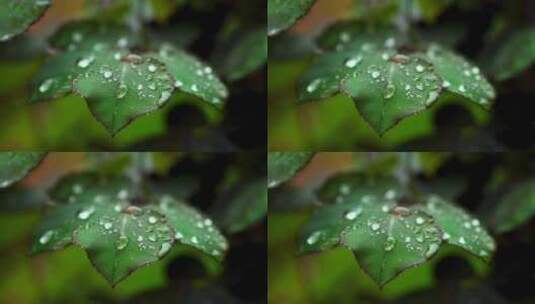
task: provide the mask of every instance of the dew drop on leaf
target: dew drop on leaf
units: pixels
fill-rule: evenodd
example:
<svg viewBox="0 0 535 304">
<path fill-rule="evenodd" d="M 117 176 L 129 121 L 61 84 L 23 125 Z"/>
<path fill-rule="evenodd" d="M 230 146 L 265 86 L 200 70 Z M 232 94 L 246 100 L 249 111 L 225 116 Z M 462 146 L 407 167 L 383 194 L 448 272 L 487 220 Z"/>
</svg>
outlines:
<svg viewBox="0 0 535 304">
<path fill-rule="evenodd" d="M 43 82 L 39 87 L 39 90 L 42 94 L 43 93 L 49 90 L 54 81 L 53 79 L 48 79 L 44 81 Z"/>
<path fill-rule="evenodd" d="M 312 245 L 316 243 L 319 239 L 320 235 L 321 237 L 321 232 L 319 231 L 315 231 L 317 232 L 313 232 L 306 240 L 307 244 Z"/>
<path fill-rule="evenodd" d="M 117 98 L 120 99 L 124 98 L 126 96 L 128 89 L 128 88 L 125 84 L 121 84 L 118 89 Z"/>
<path fill-rule="evenodd" d="M 183 238 L 183 236 L 180 232 L 176 231 L 174 236 L 176 240 L 179 240 Z"/>
<path fill-rule="evenodd" d="M 48 243 L 52 237 L 54 233 L 54 232 L 50 230 L 50 231 L 45 232 L 39 239 L 40 244 L 42 244 L 44 245 Z"/>
<path fill-rule="evenodd" d="M 172 246 L 171 247 L 171 243 L 169 243 L 165 242 L 167 243 L 162 243 L 162 244 L 158 253 L 158 256 L 161 257 L 168 253 Z"/>
<path fill-rule="evenodd" d="M 157 218 L 153 216 L 150 216 L 148 220 L 150 224 L 155 224 L 157 222 Z"/>
<path fill-rule="evenodd" d="M 89 207 L 90 208 L 85 209 L 78 213 L 78 218 L 82 220 L 86 220 L 94 213 L 95 209 L 93 206 Z"/>
<path fill-rule="evenodd" d="M 362 208 L 358 207 L 354 209 L 347 212 L 344 217 L 349 220 L 353 220 L 357 218 L 362 212 Z"/>
<path fill-rule="evenodd" d="M 386 240 L 384 249 L 386 250 L 384 251 L 391 251 L 395 246 L 396 241 L 392 236 L 388 236 L 388 238 Z"/>
<path fill-rule="evenodd" d="M 117 250 L 122 250 L 126 248 L 128 244 L 128 239 L 125 235 L 121 235 L 118 239 L 116 245 Z"/>
<path fill-rule="evenodd" d="M 360 56 L 355 56 L 357 57 L 352 57 L 347 59 L 345 62 L 345 66 L 349 68 L 353 68 L 357 66 L 362 60 L 362 57 Z"/>
</svg>

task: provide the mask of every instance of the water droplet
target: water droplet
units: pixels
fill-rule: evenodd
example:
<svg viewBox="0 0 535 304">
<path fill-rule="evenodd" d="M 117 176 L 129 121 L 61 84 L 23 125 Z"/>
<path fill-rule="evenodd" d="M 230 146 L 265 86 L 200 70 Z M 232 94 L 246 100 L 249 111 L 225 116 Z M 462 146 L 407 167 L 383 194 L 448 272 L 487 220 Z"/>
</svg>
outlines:
<svg viewBox="0 0 535 304">
<path fill-rule="evenodd" d="M 139 242 L 142 242 L 144 240 L 143 236 L 139 235 L 137 238 L 138 243 Z"/>
<path fill-rule="evenodd" d="M 176 231 L 174 236 L 176 240 L 179 240 L 183 238 L 183 236 L 180 232 Z"/>
<path fill-rule="evenodd" d="M 103 71 L 103 74 L 104 78 L 108 79 L 112 77 L 113 75 L 114 74 L 110 71 L 108 70 L 104 70 L 106 71 Z"/>
<path fill-rule="evenodd" d="M 212 226 L 213 223 L 211 219 L 205 219 L 204 221 L 204 225 L 208 226 Z"/>
<path fill-rule="evenodd" d="M 116 246 L 117 250 L 122 250 L 126 248 L 128 244 L 128 238 L 126 236 L 122 235 L 117 239 Z"/>
<path fill-rule="evenodd" d="M 464 92 L 462 93 L 466 92 L 466 89 L 464 85 L 460 85 L 459 87 L 459 91 Z"/>
<path fill-rule="evenodd" d="M 39 90 L 42 94 L 43 93 L 49 90 L 54 81 L 53 79 L 48 79 L 44 81 L 43 82 L 39 87 Z"/>
<path fill-rule="evenodd" d="M 321 237 L 321 232 L 319 231 L 315 231 L 317 232 L 314 232 L 308 237 L 306 241 L 308 245 L 312 245 L 316 243 L 319 239 L 320 235 Z"/>
<path fill-rule="evenodd" d="M 76 194 L 81 194 L 83 191 L 83 187 L 79 184 L 75 184 L 73 187 L 72 191 Z"/>
<path fill-rule="evenodd" d="M 477 219 L 473 219 L 471 223 L 473 226 L 478 226 L 480 225 L 480 221 Z"/>
<path fill-rule="evenodd" d="M 163 104 L 164 103 L 170 98 L 171 94 L 171 92 L 167 91 L 163 91 L 160 96 L 160 98 L 158 102 L 159 104 Z"/>
<path fill-rule="evenodd" d="M 442 238 L 443 240 L 447 240 L 451 238 L 449 237 L 451 237 L 448 233 L 444 232 Z"/>
<path fill-rule="evenodd" d="M 383 53 L 382 55 L 382 59 L 386 61 L 387 61 L 390 57 L 388 53 Z"/>
<path fill-rule="evenodd" d="M 459 243 L 464 245 L 465 243 L 466 245 L 466 242 L 464 238 L 465 237 L 460 237 L 459 239 Z"/>
<path fill-rule="evenodd" d="M 119 39 L 117 43 L 117 46 L 121 48 L 124 48 L 128 46 L 128 39 L 125 37 L 123 37 Z"/>
<path fill-rule="evenodd" d="M 424 223 L 426 221 L 421 217 L 417 217 L 416 220 L 416 224 L 420 225 Z"/>
<path fill-rule="evenodd" d="M 345 62 L 345 66 L 349 68 L 353 68 L 357 66 L 362 60 L 362 57 L 360 56 L 355 56 L 357 57 L 352 57 L 347 59 Z"/>
<path fill-rule="evenodd" d="M 416 86 L 417 89 L 421 91 L 423 90 L 423 85 L 420 83 L 419 82 Z"/>
<path fill-rule="evenodd" d="M 442 86 L 445 88 L 447 88 L 451 86 L 451 83 L 445 80 L 444 79 Z"/>
<path fill-rule="evenodd" d="M 438 95 L 439 95 L 437 91 L 431 91 L 428 96 L 427 100 L 425 102 L 426 105 L 430 105 L 432 103 L 437 99 Z"/>
<path fill-rule="evenodd" d="M 191 238 L 191 242 L 194 244 L 198 244 L 199 242 L 196 236 L 194 236 Z"/>
<path fill-rule="evenodd" d="M 212 68 L 207 66 L 207 67 L 204 68 L 204 73 L 209 74 L 211 74 L 213 72 Z"/>
<path fill-rule="evenodd" d="M 52 230 L 48 230 L 50 231 L 46 231 L 39 239 L 39 243 L 43 245 L 44 245 L 49 242 L 52 237 L 54 233 Z"/>
<path fill-rule="evenodd" d="M 392 98 L 395 92 L 395 87 L 392 83 L 388 83 L 388 84 L 385 90 L 383 98 L 388 99 Z"/>
<path fill-rule="evenodd" d="M 172 246 L 171 247 L 171 243 L 167 243 L 167 242 L 162 244 L 158 253 L 158 256 L 161 257 L 168 253 L 170 250 Z"/>
<path fill-rule="evenodd" d="M 191 87 L 191 90 L 194 92 L 198 92 L 198 86 L 195 84 L 194 83 Z"/>
<path fill-rule="evenodd" d="M 429 257 L 431 256 L 438 250 L 439 246 L 437 243 L 433 243 L 431 244 L 430 244 L 427 251 L 425 255 L 427 256 L 425 257 Z"/>
<path fill-rule="evenodd" d="M 113 226 L 113 224 L 109 222 L 108 222 L 104 224 L 104 228 L 107 230 L 111 229 Z"/>
<path fill-rule="evenodd" d="M 126 96 L 128 89 L 128 88 L 125 84 L 121 83 L 118 89 L 117 98 L 120 99 L 124 98 Z"/>
<path fill-rule="evenodd" d="M 120 60 L 122 56 L 121 53 L 118 52 L 114 54 L 114 59 L 116 60 Z"/>
<path fill-rule="evenodd" d="M 174 82 L 174 86 L 177 88 L 181 87 L 182 85 L 183 87 L 183 83 L 179 80 L 177 80 Z"/>
<path fill-rule="evenodd" d="M 416 71 L 420 73 L 424 71 L 425 70 L 424 66 L 420 65 L 417 65 L 416 67 Z"/>
<path fill-rule="evenodd" d="M 149 72 L 155 72 L 157 69 L 158 68 L 154 65 L 152 64 L 151 63 L 148 67 Z"/>
<path fill-rule="evenodd" d="M 405 236 L 405 241 L 406 243 L 410 243 L 411 242 L 411 238 L 407 236 L 406 238 Z"/>
<path fill-rule="evenodd" d="M 345 43 L 349 42 L 351 38 L 350 34 L 346 32 L 341 32 L 339 36 L 340 40 Z"/>
<path fill-rule="evenodd" d="M 128 197 L 128 191 L 125 189 L 123 189 L 119 191 L 117 195 L 118 199 L 122 200 L 126 200 Z"/>
<path fill-rule="evenodd" d="M 371 75 L 372 75 L 372 78 L 376 79 L 380 76 L 380 72 L 376 71 L 373 71 Z"/>
<path fill-rule="evenodd" d="M 478 74 L 480 73 L 480 69 L 476 67 L 472 68 L 472 73 L 477 75 Z"/>
<path fill-rule="evenodd" d="M 371 228 L 373 231 L 377 231 L 380 227 L 381 226 L 377 223 L 373 223 L 371 224 Z"/>
<path fill-rule="evenodd" d="M 392 236 L 388 236 L 385 243 L 385 248 L 384 246 L 385 251 L 390 251 L 394 248 L 396 241 Z"/>
<path fill-rule="evenodd" d="M 393 189 L 388 189 L 390 190 L 386 191 L 384 197 L 389 200 L 392 200 L 396 198 L 397 194 L 397 192 Z"/>
<path fill-rule="evenodd" d="M 416 237 L 416 241 L 420 243 L 422 243 L 424 240 L 422 236 L 420 235 Z"/>
<path fill-rule="evenodd" d="M 79 212 L 77 217 L 82 220 L 86 220 L 94 213 L 95 209 L 92 205 L 91 207 L 90 207 Z"/>
<path fill-rule="evenodd" d="M 309 84 L 306 89 L 308 93 L 310 93 L 314 92 L 321 83 L 321 79 L 316 79 L 309 83 Z"/>
<path fill-rule="evenodd" d="M 383 205 L 382 207 L 382 211 L 386 213 L 389 212 L 390 209 L 388 205 Z"/>
<path fill-rule="evenodd" d="M 347 212 L 344 217 L 349 220 L 353 220 L 357 218 L 362 212 L 362 208 L 358 207 L 354 209 Z"/>
<path fill-rule="evenodd" d="M 152 216 L 150 216 L 148 220 L 150 224 L 154 224 L 158 221 L 156 217 Z"/>
<path fill-rule="evenodd" d="M 345 195 L 349 194 L 351 189 L 350 190 L 350 186 L 346 184 L 342 184 L 339 189 L 339 192 L 344 195 Z"/>
<path fill-rule="evenodd" d="M 395 46 L 396 42 L 395 38 L 391 37 L 388 37 L 390 38 L 386 39 L 384 44 L 386 48 L 393 48 Z"/>
<path fill-rule="evenodd" d="M 149 86 L 149 89 L 154 90 L 156 89 L 156 87 L 154 83 L 150 83 L 152 84 L 149 84 L 148 88 Z"/>
<path fill-rule="evenodd" d="M 488 254 L 485 250 L 481 250 L 479 253 L 480 256 L 488 256 Z"/>
<path fill-rule="evenodd" d="M 464 222 L 463 225 L 465 228 L 470 229 L 471 227 L 471 223 L 469 222 Z"/>
</svg>

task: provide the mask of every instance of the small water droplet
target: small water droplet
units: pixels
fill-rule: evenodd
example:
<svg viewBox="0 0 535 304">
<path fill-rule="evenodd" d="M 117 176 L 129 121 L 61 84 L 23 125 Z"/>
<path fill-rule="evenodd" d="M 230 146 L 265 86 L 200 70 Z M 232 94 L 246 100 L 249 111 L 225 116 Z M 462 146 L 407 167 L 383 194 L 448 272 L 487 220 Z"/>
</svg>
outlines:
<svg viewBox="0 0 535 304">
<path fill-rule="evenodd" d="M 384 46 L 387 48 L 393 48 L 395 46 L 396 42 L 395 38 L 391 37 L 389 37 L 389 38 L 385 40 Z"/>
<path fill-rule="evenodd" d="M 158 253 L 158 256 L 161 257 L 168 253 L 170 250 L 172 246 L 171 247 L 171 243 L 169 243 L 165 242 L 167 243 L 162 243 L 162 244 Z"/>
<path fill-rule="evenodd" d="M 179 240 L 183 238 L 183 236 L 180 232 L 176 231 L 174 236 L 176 240 Z"/>
<path fill-rule="evenodd" d="M 118 199 L 122 200 L 126 200 L 128 197 L 128 191 L 125 189 L 123 189 L 119 191 L 117 195 Z"/>
<path fill-rule="evenodd" d="M 357 218 L 362 212 L 362 208 L 358 207 L 354 209 L 347 212 L 344 217 L 349 220 L 353 220 Z"/>
<path fill-rule="evenodd" d="M 149 72 L 155 72 L 157 69 L 158 68 L 154 65 L 152 64 L 151 63 L 148 67 Z"/>
<path fill-rule="evenodd" d="M 426 221 L 421 217 L 417 217 L 416 220 L 416 224 L 420 225 L 424 223 Z"/>
<path fill-rule="evenodd" d="M 94 213 L 95 209 L 92 205 L 91 207 L 90 207 L 79 212 L 77 217 L 82 220 L 86 220 Z"/>
<path fill-rule="evenodd" d="M 380 227 L 381 226 L 377 223 L 373 223 L 371 224 L 371 228 L 373 231 L 377 231 Z"/>
<path fill-rule="evenodd" d="M 108 70 L 104 70 L 106 71 L 103 71 L 103 74 L 104 78 L 108 79 L 112 77 L 113 75 L 114 74 L 110 71 Z"/>
<path fill-rule="evenodd" d="M 121 99 L 125 97 L 127 93 L 128 89 L 128 88 L 125 84 L 121 83 L 118 89 L 117 96 L 118 99 Z"/>
<path fill-rule="evenodd" d="M 117 43 L 117 46 L 121 48 L 124 48 L 128 46 L 128 39 L 125 37 L 123 37 L 119 39 Z"/>
<path fill-rule="evenodd" d="M 464 245 L 465 243 L 466 245 L 466 242 L 464 238 L 465 237 L 460 237 L 459 239 L 459 243 Z"/>
<path fill-rule="evenodd" d="M 116 246 L 117 250 L 122 250 L 126 248 L 128 244 L 128 239 L 125 235 L 121 235 L 118 239 L 116 243 Z"/>
<path fill-rule="evenodd" d="M 425 70 L 424 66 L 420 65 L 417 65 L 416 67 L 416 71 L 420 73 L 424 71 Z"/>
<path fill-rule="evenodd" d="M 52 230 L 48 230 L 50 231 L 46 231 L 39 239 L 39 243 L 43 245 L 44 245 L 49 242 L 52 237 L 54 233 Z"/>
<path fill-rule="evenodd" d="M 351 38 L 350 34 L 346 32 L 341 32 L 339 36 L 340 40 L 345 43 L 349 42 Z"/>
<path fill-rule="evenodd" d="M 459 87 L 459 91 L 464 92 L 462 93 L 466 92 L 466 89 L 464 85 L 460 85 Z"/>
<path fill-rule="evenodd" d="M 171 94 L 171 92 L 167 91 L 163 91 L 160 96 L 160 98 L 158 102 L 159 104 L 163 104 L 164 103 L 170 98 Z"/>
<path fill-rule="evenodd" d="M 442 238 L 443 240 L 447 240 L 451 238 L 449 237 L 451 237 L 448 233 L 444 232 Z"/>
<path fill-rule="evenodd" d="M 427 256 L 425 257 L 429 257 L 431 256 L 438 250 L 439 246 L 437 243 L 431 243 L 429 246 L 427 251 L 425 255 Z"/>
<path fill-rule="evenodd" d="M 148 220 L 150 224 L 154 224 L 158 221 L 156 217 L 152 216 L 150 216 Z"/>
<path fill-rule="evenodd" d="M 306 89 L 308 93 L 310 93 L 314 92 L 321 83 L 321 79 L 314 79 L 314 80 L 310 82 Z"/>
<path fill-rule="evenodd" d="M 480 221 L 477 219 L 473 219 L 471 223 L 472 223 L 472 225 L 477 227 L 478 226 L 480 225 Z"/>
<path fill-rule="evenodd" d="M 199 242 L 196 236 L 194 236 L 191 238 L 191 242 L 194 244 L 198 244 Z"/>
<path fill-rule="evenodd" d="M 321 235 L 321 232 L 319 231 L 315 231 L 317 232 L 314 232 L 308 237 L 306 241 L 308 245 L 312 245 L 316 243 L 319 239 Z"/>
<path fill-rule="evenodd" d="M 380 72 L 376 71 L 373 71 L 371 75 L 372 75 L 372 78 L 376 79 L 381 75 Z"/>
<path fill-rule="evenodd" d="M 388 189 L 390 190 L 386 191 L 384 197 L 389 200 L 392 200 L 396 198 L 397 194 L 397 192 L 393 189 Z"/>
<path fill-rule="evenodd" d="M 395 246 L 396 241 L 392 236 L 388 236 L 386 240 L 385 245 L 384 247 L 385 251 L 391 251 Z"/>
<path fill-rule="evenodd" d="M 182 85 L 183 87 L 183 83 L 179 80 L 177 80 L 174 82 L 174 86 L 177 88 L 181 87 Z"/>
<path fill-rule="evenodd" d="M 198 92 L 198 86 L 195 84 L 194 83 L 191 87 L 191 90 L 194 92 Z"/>
<path fill-rule="evenodd" d="M 81 194 L 83 191 L 83 187 L 79 184 L 75 184 L 73 187 L 72 191 L 76 194 Z"/>
<path fill-rule="evenodd" d="M 43 93 L 49 90 L 54 81 L 53 79 L 48 79 L 44 81 L 43 81 L 41 85 L 39 86 L 39 90 L 42 94 Z"/>
<path fill-rule="evenodd" d="M 385 90 L 383 98 L 388 99 L 392 98 L 395 92 L 395 87 L 392 83 L 388 83 L 388 84 Z"/>
<path fill-rule="evenodd" d="M 352 57 L 347 59 L 345 62 L 345 66 L 349 68 L 353 68 L 357 66 L 362 60 L 362 57 L 360 56 L 355 56 L 357 57 Z"/>
<path fill-rule="evenodd" d="M 445 88 L 447 88 L 451 86 L 451 83 L 445 80 L 444 79 L 442 86 Z"/>
<path fill-rule="evenodd" d="M 104 224 L 104 228 L 107 230 L 110 230 L 113 226 L 113 224 L 109 222 L 108 222 Z"/>
<path fill-rule="evenodd" d="M 388 205 L 383 205 L 381 209 L 382 209 L 382 211 L 386 213 L 389 212 L 390 209 Z"/>
</svg>

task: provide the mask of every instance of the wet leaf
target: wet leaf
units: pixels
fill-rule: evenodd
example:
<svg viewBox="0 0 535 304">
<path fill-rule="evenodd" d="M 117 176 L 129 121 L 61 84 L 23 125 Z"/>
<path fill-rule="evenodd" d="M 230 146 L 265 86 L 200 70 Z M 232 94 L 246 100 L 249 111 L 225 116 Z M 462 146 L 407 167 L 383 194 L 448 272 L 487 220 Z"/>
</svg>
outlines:
<svg viewBox="0 0 535 304">
<path fill-rule="evenodd" d="M 377 47 L 394 48 L 399 47 L 402 41 L 395 29 L 391 27 L 386 27 L 380 26 L 372 27 L 367 24 L 360 21 L 354 21 L 342 21 L 335 23 L 327 28 L 318 38 L 318 45 L 325 50 L 335 50 L 340 51 L 350 49 L 356 50 L 355 49 L 360 48 L 366 44 L 372 44 Z"/>
<path fill-rule="evenodd" d="M 518 30 L 509 35 L 497 49 L 492 52 L 493 54 L 490 60 L 490 69 L 494 76 L 499 80 L 506 80 L 516 75 L 532 65 L 535 60 L 535 27 L 525 28 L 527 29 Z"/>
<path fill-rule="evenodd" d="M 236 233 L 244 230 L 261 220 L 266 216 L 268 208 L 268 197 L 265 179 L 259 179 L 241 185 L 227 197 L 222 199 L 213 212 L 215 218 L 220 226 L 230 233 Z"/>
<path fill-rule="evenodd" d="M 49 40 L 51 46 L 55 48 L 69 51 L 96 48 L 105 45 L 109 47 L 114 47 L 127 49 L 136 46 L 139 42 L 139 36 L 131 32 L 126 26 L 118 24 L 98 23 L 94 21 L 86 20 L 81 21 L 75 21 L 64 25 L 54 33 L 54 34 Z"/>
<path fill-rule="evenodd" d="M 142 56 L 111 50 L 104 50 L 97 56 L 89 58 L 93 61 L 81 68 L 86 70 L 77 76 L 73 83 L 74 90 L 85 98 L 92 113 L 99 122 L 113 135 L 118 132 L 136 118 L 142 115 L 153 111 L 163 106 L 170 98 L 174 90 L 173 79 L 163 63 L 152 57 L 143 55 Z"/>
<path fill-rule="evenodd" d="M 265 34 L 265 28 L 259 28 L 243 32 L 239 31 L 216 51 L 215 61 L 213 61 L 222 75 L 227 79 L 231 81 L 236 81 L 246 76 L 266 64 L 268 48 L 267 38 Z"/>
<path fill-rule="evenodd" d="M 224 101 L 228 96 L 228 92 L 226 87 L 219 79 L 212 68 L 193 56 L 181 50 L 176 49 L 169 46 L 163 46 L 158 54 L 148 55 L 162 62 L 166 65 L 168 71 L 174 79 L 174 86 L 179 90 L 194 95 L 211 104 L 217 107 L 221 107 Z"/>
<path fill-rule="evenodd" d="M 11 0 L 2 0 L 0 3 L 0 41 L 6 41 L 23 32 L 42 15 L 43 15 L 45 11 L 50 5 L 50 0 L 19 0 L 15 1 Z"/>
<path fill-rule="evenodd" d="M 357 193 L 345 202 L 320 207 L 307 222 L 300 233 L 298 241 L 300 252 L 305 253 L 325 250 L 337 246 L 343 246 L 353 251 L 360 266 L 369 276 L 381 286 L 387 283 L 404 270 L 425 262 L 437 252 L 442 242 L 442 232 L 431 216 L 417 209 L 398 206 L 395 200 L 387 199 L 386 194 L 378 190 L 375 195 Z"/>
<path fill-rule="evenodd" d="M 412 55 L 408 56 L 396 54 L 393 50 L 373 51 L 361 57 L 348 57 L 345 65 L 355 71 L 341 81 L 341 90 L 353 98 L 357 108 L 364 118 L 376 132 L 381 135 L 405 118 L 428 108 L 436 101 L 442 89 L 442 80 L 435 72 L 431 63 Z M 359 58 L 362 62 L 358 64 L 352 63 Z"/>
<path fill-rule="evenodd" d="M 268 35 L 274 35 L 281 31 L 286 29 L 293 25 L 299 18 L 306 14 L 310 7 L 314 4 L 315 0 L 268 0 Z"/>
<path fill-rule="evenodd" d="M 271 188 L 276 186 L 286 181 L 295 175 L 297 171 L 303 167 L 312 158 L 313 154 L 312 152 L 268 152 L 268 187 Z"/>
<path fill-rule="evenodd" d="M 492 219 L 495 230 L 501 233 L 508 232 L 516 228 L 530 219 L 535 213 L 535 180 L 531 180 L 517 185 L 501 199 L 497 207 L 494 212 Z"/>
<path fill-rule="evenodd" d="M 442 86 L 447 90 L 465 97 L 487 109 L 491 107 L 491 102 L 495 97 L 495 92 L 493 87 L 486 79 L 478 67 L 470 63 L 460 56 L 438 45 L 434 44 L 428 48 L 426 55 L 428 59 L 434 66 L 436 72 L 443 80 Z"/>
<path fill-rule="evenodd" d="M 165 215 L 175 232 L 174 238 L 177 242 L 194 247 L 218 260 L 222 260 L 228 247 L 228 242 L 215 225 L 211 219 L 202 214 L 194 208 L 174 199 L 169 196 L 163 196 L 159 201 L 158 205 L 151 208 Z"/>
<path fill-rule="evenodd" d="M 495 242 L 477 218 L 474 217 L 459 207 L 435 195 L 431 195 L 422 203 L 422 210 L 433 216 L 442 229 L 444 233 L 442 237 L 444 241 L 462 248 L 488 262 L 492 256 L 495 249 Z"/>
<path fill-rule="evenodd" d="M 342 173 L 328 179 L 317 192 L 318 198 L 324 203 L 344 203 L 354 201 L 354 197 L 362 197 L 366 199 L 379 199 L 383 198 L 387 200 L 394 200 L 402 198 L 405 192 L 397 180 L 389 177 L 380 177 L 374 178 L 358 173 Z"/>
<path fill-rule="evenodd" d="M 47 153 L 35 152 L 0 152 L 0 188 L 4 188 L 9 186 L 25 177 L 42 159 Z"/>
</svg>

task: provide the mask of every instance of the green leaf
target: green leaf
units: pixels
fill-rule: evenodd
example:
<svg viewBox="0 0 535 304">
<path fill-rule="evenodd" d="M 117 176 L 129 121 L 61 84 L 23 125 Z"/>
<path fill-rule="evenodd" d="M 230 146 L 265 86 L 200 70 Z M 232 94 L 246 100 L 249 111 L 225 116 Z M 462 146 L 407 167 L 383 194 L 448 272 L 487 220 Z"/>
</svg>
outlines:
<svg viewBox="0 0 535 304">
<path fill-rule="evenodd" d="M 271 188 L 276 186 L 288 180 L 296 174 L 296 172 L 308 163 L 312 157 L 314 153 L 310 152 L 268 152 L 268 187 Z"/>
<path fill-rule="evenodd" d="M 164 196 L 160 199 L 159 205 L 152 208 L 165 215 L 175 231 L 175 239 L 180 243 L 194 247 L 211 256 L 218 260 L 222 259 L 228 247 L 228 242 L 214 224 L 212 220 L 202 214 L 194 208 L 174 199 L 169 196 Z"/>
<path fill-rule="evenodd" d="M 33 168 L 37 166 L 42 159 L 47 153 L 35 152 L 0 152 L 0 188 L 5 188 L 20 180 L 26 176 Z"/>
<path fill-rule="evenodd" d="M 243 32 L 239 31 L 217 50 L 214 62 L 222 75 L 227 79 L 231 81 L 235 81 L 244 77 L 263 66 L 267 60 L 268 47 L 267 38 L 265 34 L 265 28 L 259 28 Z"/>
<path fill-rule="evenodd" d="M 392 50 L 378 51 L 376 50 L 363 56 L 357 52 L 354 57 L 348 57 L 345 66 L 354 72 L 341 81 L 341 90 L 353 98 L 359 111 L 372 128 L 381 135 L 394 126 L 403 119 L 424 110 L 429 107 L 436 101 L 442 90 L 442 80 L 434 71 L 432 64 L 414 55 L 407 56 L 397 54 Z M 311 82 L 307 88 L 311 92 L 311 86 L 315 83 Z M 319 78 L 319 83 L 323 80 Z"/>
<path fill-rule="evenodd" d="M 422 210 L 433 216 L 442 229 L 444 233 L 442 237 L 444 241 L 462 248 L 486 261 L 489 261 L 496 247 L 495 242 L 491 236 L 487 232 L 478 219 L 469 214 L 464 210 L 441 198 L 435 195 L 432 195 L 425 199 L 422 206 Z"/>
<path fill-rule="evenodd" d="M 359 48 L 367 44 L 372 44 L 377 47 L 396 48 L 400 46 L 402 41 L 395 29 L 391 27 L 377 26 L 373 27 L 363 22 L 350 20 L 351 21 L 342 21 L 335 23 L 327 28 L 319 37 L 317 40 L 320 47 L 325 50 L 335 50 L 339 51 Z"/>
<path fill-rule="evenodd" d="M 443 78 L 443 87 L 447 90 L 465 97 L 474 102 L 488 109 L 491 105 L 491 100 L 495 98 L 495 92 L 493 87 L 485 78 L 478 67 L 470 63 L 460 56 L 438 45 L 434 44 L 427 49 L 426 57 L 434 65 L 435 71 Z"/>
<path fill-rule="evenodd" d="M 84 72 L 79 74 L 74 81 L 73 86 L 76 92 L 85 98 L 92 113 L 95 117 L 113 136 L 136 118 L 142 115 L 156 110 L 164 105 L 171 96 L 174 90 L 174 80 L 167 70 L 164 64 L 151 56 L 128 54 L 121 51 L 104 50 L 98 56 L 83 58 L 92 61 L 86 65 L 81 65 Z"/>
<path fill-rule="evenodd" d="M 163 46 L 158 54 L 148 55 L 159 60 L 165 64 L 169 72 L 174 78 L 174 84 L 176 88 L 184 92 L 192 94 L 217 107 L 221 107 L 224 101 L 228 96 L 228 91 L 225 85 L 219 79 L 212 68 L 193 56 L 181 50 L 176 49 L 169 46 Z"/>
<path fill-rule="evenodd" d="M 58 30 L 54 34 L 49 40 L 51 46 L 55 48 L 69 51 L 85 49 L 98 48 L 102 45 L 113 46 L 120 48 L 131 48 L 139 44 L 139 36 L 130 31 L 126 26 L 118 24 L 99 23 L 89 20 L 71 22 L 64 25 Z"/>
<path fill-rule="evenodd" d="M 33 23 L 44 14 L 45 10 L 50 6 L 50 0 L 19 0 L 15 1 L 11 0 L 0 0 L 0 41 L 6 41 L 23 32 Z"/>
<path fill-rule="evenodd" d="M 508 232 L 516 228 L 530 219 L 535 213 L 535 180 L 529 180 L 516 186 L 500 200 L 498 205 L 493 213 L 493 217 L 492 219 L 495 230 L 501 233 Z"/>
<path fill-rule="evenodd" d="M 132 184 L 126 179 L 118 177 L 105 177 L 89 173 L 82 173 L 68 176 L 62 179 L 52 191 L 51 195 L 57 203 L 36 228 L 30 252 L 34 254 L 50 250 L 57 250 L 71 244 L 75 244 L 85 249 L 93 265 L 114 286 L 139 267 L 158 260 L 167 254 L 175 242 L 191 245 L 220 260 L 228 246 L 225 239 L 209 219 L 191 207 L 176 201 L 169 196 L 151 197 L 144 200 L 146 205 L 139 207 L 131 204 L 135 201 L 139 201 Z"/>
<path fill-rule="evenodd" d="M 387 199 L 384 193 L 379 191 L 373 196 L 363 196 L 356 193 L 351 199 L 344 203 L 323 206 L 317 210 L 305 225 L 300 234 L 298 241 L 300 252 L 304 253 L 324 250 L 341 245 L 353 251 L 361 268 L 375 281 L 382 286 L 403 271 L 426 261 L 438 251 L 442 241 L 442 232 L 431 216 L 418 209 L 401 207 L 396 205 L 396 201 Z"/>
<path fill-rule="evenodd" d="M 516 75 L 532 65 L 535 60 L 535 27 L 531 27 L 524 29 L 515 31 L 505 39 L 501 45 L 497 49 L 493 50 L 490 60 L 490 69 L 494 76 L 499 80 L 506 80 Z"/>
<path fill-rule="evenodd" d="M 213 211 L 214 217 L 220 225 L 227 231 L 231 233 L 235 233 L 243 231 L 253 224 L 259 221 L 266 216 L 268 208 L 268 197 L 265 179 L 258 179 L 241 185 L 226 198 L 223 198 Z"/>
<path fill-rule="evenodd" d="M 358 173 L 342 173 L 328 179 L 317 192 L 318 198 L 324 203 L 346 203 L 354 201 L 354 197 L 359 197 L 365 200 L 376 199 L 383 197 L 387 200 L 392 200 L 399 199 L 405 195 L 405 191 L 396 179 L 389 177 L 382 177 L 374 178 Z"/>
<path fill-rule="evenodd" d="M 144 208 L 128 209 L 128 207 L 123 211 L 117 212 L 109 200 L 108 204 L 95 205 L 94 215 L 90 217 L 74 231 L 73 236 L 74 242 L 86 250 L 89 258 L 96 269 L 114 286 L 138 268 L 158 260 L 170 252 L 175 240 L 173 228 L 164 216 L 156 211 Z"/>
<path fill-rule="evenodd" d="M 315 0 L 268 0 L 268 35 L 274 35 L 281 31 L 286 29 L 293 25 L 298 19 L 306 14 L 313 4 L 314 4 Z"/>
</svg>

